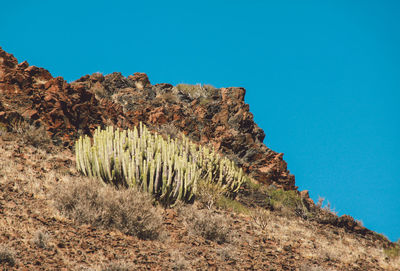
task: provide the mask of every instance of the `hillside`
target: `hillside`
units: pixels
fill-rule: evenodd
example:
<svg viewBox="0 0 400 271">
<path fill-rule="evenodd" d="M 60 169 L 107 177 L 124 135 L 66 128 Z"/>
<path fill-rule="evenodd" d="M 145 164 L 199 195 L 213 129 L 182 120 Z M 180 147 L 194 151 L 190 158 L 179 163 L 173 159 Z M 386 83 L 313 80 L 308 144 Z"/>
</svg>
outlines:
<svg viewBox="0 0 400 271">
<path fill-rule="evenodd" d="M 126 78 L 119 73 L 87 75 L 70 84 L 59 77 L 54 78 L 44 69 L 31 66 L 26 62 L 19 63 L 13 56 L 0 48 L 0 118 L 1 127 L 0 236 L 1 246 L 0 263 L 4 270 L 265 270 L 400 270 L 399 257 L 390 257 L 384 250 L 396 251 L 396 246 L 384 237 L 369 230 L 348 216 L 337 217 L 332 211 L 312 202 L 307 192 L 297 192 L 294 177 L 288 170 L 282 154 L 273 151 L 263 144 L 264 133 L 254 121 L 248 105 L 244 103 L 245 90 L 241 88 L 214 88 L 210 86 L 199 86 L 160 84 L 152 85 L 145 74 L 137 73 Z M 81 175 L 75 168 L 75 158 L 72 146 L 79 135 L 92 135 L 96 127 L 111 125 L 125 129 L 137 126 L 142 121 L 152 130 L 166 136 L 178 137 L 183 133 L 195 143 L 210 146 L 233 161 L 246 172 L 252 181 L 245 183 L 234 199 L 219 197 L 212 205 L 200 200 L 191 205 L 179 204 L 172 208 L 162 208 L 140 193 L 131 195 L 125 191 L 102 186 L 97 182 Z M 136 212 L 141 208 L 146 211 L 151 234 L 145 238 L 126 227 L 137 221 Z M 78 215 L 66 212 L 66 201 L 81 207 Z M 102 212 L 101 205 L 113 210 L 111 215 L 105 211 L 100 218 L 92 210 L 94 204 Z M 134 209 L 126 199 L 133 201 L 142 199 L 139 209 Z M 119 214 L 125 218 L 121 221 L 112 215 Z M 126 210 L 131 216 L 124 214 L 117 210 Z"/>
</svg>

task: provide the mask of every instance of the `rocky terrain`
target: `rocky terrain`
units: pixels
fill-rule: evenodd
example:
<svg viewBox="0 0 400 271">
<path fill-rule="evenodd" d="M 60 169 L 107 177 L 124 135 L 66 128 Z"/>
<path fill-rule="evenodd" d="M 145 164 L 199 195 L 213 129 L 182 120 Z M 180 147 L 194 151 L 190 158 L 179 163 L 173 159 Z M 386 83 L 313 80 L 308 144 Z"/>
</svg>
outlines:
<svg viewBox="0 0 400 271">
<path fill-rule="evenodd" d="M 385 249 L 392 249 L 397 247 L 384 237 L 369 230 L 349 216 L 338 217 L 331 211 L 313 203 L 306 191 L 297 192 L 294 177 L 288 170 L 282 154 L 273 151 L 263 144 L 264 133 L 254 121 L 248 105 L 244 103 L 245 90 L 241 88 L 226 88 L 216 89 L 210 86 L 196 86 L 161 84 L 152 85 L 144 73 L 136 73 L 126 78 L 119 73 L 87 75 L 70 84 L 59 77 L 54 79 L 47 70 L 30 65 L 26 62 L 19 63 L 13 56 L 0 49 L 0 267 L 6 270 L 274 270 L 400 270 L 400 260 L 385 253 Z M 143 239 L 117 228 L 97 226 L 74 219 L 56 208 L 60 201 L 55 190 L 62 194 L 67 192 L 63 185 L 84 183 L 94 181 L 80 175 L 75 169 L 73 143 L 82 134 L 91 135 L 97 126 L 113 125 L 123 128 L 132 128 L 141 121 L 163 135 L 177 136 L 182 132 L 195 142 L 210 145 L 242 167 L 254 181 L 245 185 L 234 200 L 205 207 L 200 204 L 163 209 L 156 206 L 148 206 L 150 212 L 161 221 L 154 239 Z M 297 195 L 302 207 L 274 206 L 265 200 L 270 196 L 270 187 L 282 188 Z M 210 231 L 215 235 L 201 234 Z M 194 227 L 192 221 L 200 221 Z"/>
<path fill-rule="evenodd" d="M 249 105 L 244 103 L 245 88 L 202 89 L 186 92 L 178 89 L 169 84 L 158 84 L 153 86 L 145 74 L 138 73 L 125 79 L 119 72 L 105 76 L 98 74 L 83 77 L 70 85 L 60 77 L 54 79 L 47 70 L 29 65 L 26 61 L 19 64 L 13 56 L 0 49 L 0 87 L 2 97 L 0 103 L 0 122 L 10 123 L 23 119 L 44 125 L 52 138 L 69 146 L 80 133 L 89 134 L 99 125 L 113 125 L 123 128 L 131 128 L 141 121 L 153 128 L 165 128 L 164 133 L 175 129 L 183 132 L 193 140 L 202 144 L 211 144 L 219 151 L 227 155 L 258 181 L 271 184 L 288 189 L 295 189 L 295 180 L 293 175 L 289 173 L 283 154 L 272 151 L 263 144 L 264 133 L 253 120 L 253 116 L 249 111 Z"/>
</svg>

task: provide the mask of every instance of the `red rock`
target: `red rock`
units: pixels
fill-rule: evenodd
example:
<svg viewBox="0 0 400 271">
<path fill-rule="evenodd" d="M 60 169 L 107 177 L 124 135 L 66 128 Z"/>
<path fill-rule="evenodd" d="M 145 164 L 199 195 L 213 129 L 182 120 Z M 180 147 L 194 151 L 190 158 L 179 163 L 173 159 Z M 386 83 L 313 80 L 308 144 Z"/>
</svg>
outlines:
<svg viewBox="0 0 400 271">
<path fill-rule="evenodd" d="M 23 114 L 24 117 L 30 119 L 37 119 L 39 117 L 38 112 L 37 110 L 33 109 L 31 110 L 26 110 Z"/>
<path fill-rule="evenodd" d="M 141 88 L 146 88 L 151 87 L 151 84 L 149 80 L 147 75 L 145 73 L 141 73 L 137 72 L 132 75 L 128 76 L 128 79 L 130 79 L 135 82 L 137 87 L 140 88 L 139 85 L 140 84 L 141 84 Z"/>
<path fill-rule="evenodd" d="M 300 197 L 306 199 L 310 198 L 309 197 L 309 191 L 307 190 L 302 190 L 304 191 L 300 191 Z"/>
<path fill-rule="evenodd" d="M 83 77 L 69 85 L 62 77 L 53 78 L 47 70 L 33 66 L 28 66 L 27 61 L 18 65 L 18 61 L 11 55 L 0 49 L 0 88 L 4 98 L 0 103 L 12 105 L 1 109 L 0 115 L 3 122 L 24 117 L 36 119 L 45 126 L 52 136 L 64 140 L 67 145 L 72 146 L 73 140 L 79 129 L 84 129 L 86 133 L 92 131 L 99 125 L 114 125 L 124 128 L 132 127 L 142 121 L 152 127 L 168 123 L 172 124 L 190 137 L 202 143 L 211 143 L 217 150 L 236 158 L 238 165 L 242 166 L 254 179 L 268 184 L 275 183 L 287 189 L 296 189 L 294 176 L 287 170 L 287 165 L 283 158 L 283 154 L 279 154 L 267 148 L 262 142 L 266 134 L 253 122 L 253 116 L 249 111 L 249 106 L 244 103 L 245 89 L 241 88 L 224 88 L 215 90 L 212 97 L 205 97 L 213 103 L 200 103 L 202 98 L 186 100 L 179 96 L 174 94 L 172 85 L 166 84 L 159 84 L 152 86 L 146 74 L 142 73 L 136 73 L 126 78 L 117 73 L 105 76 L 98 74 Z M 164 99 L 162 105 L 157 97 L 161 97 L 165 94 L 172 95 L 174 99 Z M 118 98 L 124 97 L 126 104 L 119 101 Z M 41 81 L 45 84 L 36 84 Z"/>
</svg>

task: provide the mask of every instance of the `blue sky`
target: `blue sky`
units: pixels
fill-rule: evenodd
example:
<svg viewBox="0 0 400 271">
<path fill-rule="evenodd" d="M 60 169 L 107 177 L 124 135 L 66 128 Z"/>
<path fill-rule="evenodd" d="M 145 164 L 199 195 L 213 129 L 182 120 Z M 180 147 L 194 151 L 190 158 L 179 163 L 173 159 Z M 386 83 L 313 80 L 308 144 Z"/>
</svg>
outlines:
<svg viewBox="0 0 400 271">
<path fill-rule="evenodd" d="M 400 25 L 400 1 L 296 1 L 112 1 L 28 1 L 2 1 L 2 14 L 0 18 L 0 46 L 17 57 L 19 61 L 27 60 L 30 64 L 46 68 L 55 76 L 61 76 L 70 82 L 93 72 L 109 73 L 120 70 L 125 76 L 138 72 L 147 72 L 152 83 L 207 83 L 217 87 L 240 86 L 247 89 L 246 100 L 256 121 L 266 134 L 265 144 L 276 151 L 285 153 L 285 158 L 300 190 L 309 189 L 312 198 L 325 197 L 340 214 L 350 214 L 371 229 L 384 234 L 394 241 L 400 238 Z"/>
</svg>

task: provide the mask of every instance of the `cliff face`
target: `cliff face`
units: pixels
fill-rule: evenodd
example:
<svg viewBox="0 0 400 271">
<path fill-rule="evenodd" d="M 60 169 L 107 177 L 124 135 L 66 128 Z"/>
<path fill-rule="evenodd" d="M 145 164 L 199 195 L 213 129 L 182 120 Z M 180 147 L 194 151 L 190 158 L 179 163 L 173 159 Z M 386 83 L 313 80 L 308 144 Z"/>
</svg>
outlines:
<svg viewBox="0 0 400 271">
<path fill-rule="evenodd" d="M 152 85 L 144 73 L 136 73 L 126 78 L 119 73 L 114 73 L 104 76 L 100 74 L 87 75 L 70 84 L 60 77 L 55 78 L 45 69 L 31 66 L 26 62 L 18 63 L 17 59 L 0 48 L 0 122 L 7 125 L 24 119 L 34 123 L 44 125 L 52 139 L 70 147 L 79 134 L 90 134 L 99 125 L 113 125 L 123 128 L 131 128 L 141 121 L 153 129 L 166 134 L 181 131 L 193 140 L 202 144 L 212 144 L 216 150 L 227 155 L 246 171 L 255 180 L 287 189 L 296 189 L 294 176 L 287 170 L 287 165 L 283 158 L 283 154 L 274 152 L 262 143 L 265 134 L 254 121 L 248 105 L 244 103 L 245 89 L 235 87 L 216 89 L 208 87 L 194 87 L 187 90 L 167 84 Z"/>
</svg>

